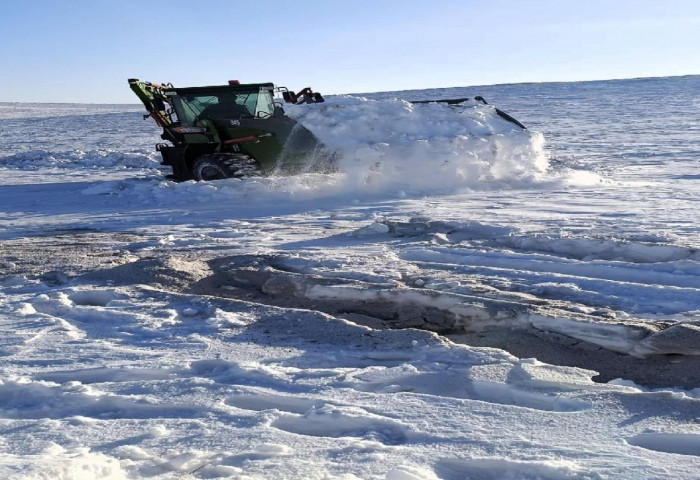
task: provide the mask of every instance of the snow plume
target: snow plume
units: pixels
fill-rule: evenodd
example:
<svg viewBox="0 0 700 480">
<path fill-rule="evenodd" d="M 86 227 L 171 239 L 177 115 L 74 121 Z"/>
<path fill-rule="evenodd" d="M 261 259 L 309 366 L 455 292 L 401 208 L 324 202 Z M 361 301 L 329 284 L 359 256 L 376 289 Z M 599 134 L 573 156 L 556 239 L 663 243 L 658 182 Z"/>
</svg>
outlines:
<svg viewBox="0 0 700 480">
<path fill-rule="evenodd" d="M 341 155 L 340 168 L 344 176 L 342 182 L 348 189 L 372 192 L 397 192 L 421 193 L 462 189 L 488 189 L 529 186 L 543 181 L 549 166 L 543 134 L 522 129 L 498 116 L 494 107 L 472 100 L 459 105 L 433 104 L 415 104 L 402 100 L 374 100 L 352 96 L 336 96 L 321 104 L 287 107 L 287 114 L 301 122 L 312 131 L 327 145 Z"/>
<path fill-rule="evenodd" d="M 332 174 L 306 173 L 290 176 L 267 176 L 248 179 L 244 181 L 232 180 L 194 189 L 197 196 L 235 197 L 253 195 L 259 198 L 300 200 L 349 196 L 354 198 L 383 197 L 397 198 L 458 193 L 462 191 L 491 191 L 519 189 L 545 189 L 596 185 L 600 178 L 591 171 L 575 171 L 576 175 L 551 168 L 543 134 L 532 130 L 524 130 L 499 116 L 494 107 L 472 100 L 456 105 L 440 103 L 415 104 L 399 99 L 374 100 L 355 96 L 335 96 L 320 104 L 286 106 L 287 113 L 318 136 L 329 148 L 338 154 L 338 171 Z M 0 118 L 13 133 L 4 152 L 0 156 L 0 169 L 32 171 L 43 167 L 79 172 L 119 168 L 128 169 L 136 175 L 152 180 L 148 185 L 138 184 L 136 195 L 161 198 L 165 191 L 175 191 L 176 198 L 191 186 L 176 188 L 163 180 L 165 170 L 152 146 L 160 133 L 153 123 L 145 123 L 139 114 L 129 111 L 115 113 L 107 105 L 97 109 L 98 114 L 86 115 L 84 106 L 68 105 L 65 111 L 49 108 L 50 117 L 35 118 L 37 107 L 0 104 Z M 101 186 L 100 193 L 131 196 L 133 190 L 122 185 Z M 27 146 L 26 139 L 31 139 L 31 147 Z"/>
</svg>

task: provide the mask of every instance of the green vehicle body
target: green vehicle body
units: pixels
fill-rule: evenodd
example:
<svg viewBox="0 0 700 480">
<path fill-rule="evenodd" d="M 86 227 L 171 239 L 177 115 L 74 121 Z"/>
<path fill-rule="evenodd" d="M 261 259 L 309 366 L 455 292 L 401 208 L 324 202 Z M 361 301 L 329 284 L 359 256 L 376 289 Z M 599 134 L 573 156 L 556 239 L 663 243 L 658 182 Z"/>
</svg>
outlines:
<svg viewBox="0 0 700 480">
<path fill-rule="evenodd" d="M 163 130 L 161 138 L 170 144 L 158 143 L 155 148 L 162 154 L 162 164 L 171 166 L 173 180 L 210 180 L 280 172 L 284 174 L 296 173 L 304 171 L 332 169 L 333 155 L 312 132 L 286 115 L 279 102 L 275 100 L 275 92 L 282 92 L 285 101 L 296 103 L 315 103 L 324 101 L 321 96 L 305 89 L 305 95 L 299 97 L 283 88 L 277 89 L 272 83 L 242 84 L 231 82 L 227 85 L 181 88 L 129 79 L 130 86 L 149 112 L 144 118 L 152 117 Z"/>
</svg>

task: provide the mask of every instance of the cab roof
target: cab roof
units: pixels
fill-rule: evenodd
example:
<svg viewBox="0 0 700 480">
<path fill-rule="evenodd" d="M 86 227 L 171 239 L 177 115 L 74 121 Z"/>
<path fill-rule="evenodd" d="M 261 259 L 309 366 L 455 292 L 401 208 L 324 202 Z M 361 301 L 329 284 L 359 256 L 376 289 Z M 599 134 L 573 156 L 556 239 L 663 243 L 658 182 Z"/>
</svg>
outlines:
<svg viewBox="0 0 700 480">
<path fill-rule="evenodd" d="M 227 92 L 246 92 L 257 91 L 261 89 L 270 90 L 274 89 L 274 83 L 254 83 L 252 84 L 244 84 L 222 85 L 211 86 L 191 87 L 174 87 L 165 89 L 166 92 L 176 92 L 178 95 L 183 94 L 213 94 Z"/>
</svg>

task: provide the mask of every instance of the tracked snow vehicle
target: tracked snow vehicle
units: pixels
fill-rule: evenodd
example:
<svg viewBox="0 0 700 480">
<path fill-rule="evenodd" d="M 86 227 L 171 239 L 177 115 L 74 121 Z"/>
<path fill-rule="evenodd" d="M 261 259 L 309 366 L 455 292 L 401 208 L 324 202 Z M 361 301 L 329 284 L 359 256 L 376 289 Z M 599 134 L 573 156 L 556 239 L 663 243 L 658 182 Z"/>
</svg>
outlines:
<svg viewBox="0 0 700 480">
<path fill-rule="evenodd" d="M 307 87 L 297 94 L 284 88 L 276 88 L 272 83 L 244 84 L 231 80 L 228 85 L 177 88 L 170 84 L 157 84 L 129 78 L 129 85 L 145 106 L 148 113 L 144 118 L 152 117 L 163 130 L 161 138 L 169 143 L 158 143 L 155 148 L 162 156 L 162 164 L 172 166 L 171 178 L 178 181 L 194 179 L 199 181 L 242 177 L 279 171 L 290 173 L 315 169 L 328 170 L 334 154 L 326 148 L 313 133 L 285 114 L 280 102 L 275 102 L 274 93 L 280 93 L 284 101 L 291 103 L 322 103 L 324 98 Z"/>
<path fill-rule="evenodd" d="M 245 177 L 276 172 L 286 174 L 313 171 L 333 171 L 336 153 L 326 147 L 311 131 L 285 114 L 281 101 L 297 104 L 323 102 L 324 98 L 307 87 L 297 94 L 282 87 L 276 88 L 272 83 L 242 84 L 231 80 L 228 85 L 177 88 L 170 84 L 157 84 L 129 78 L 129 85 L 145 106 L 148 113 L 144 118 L 152 118 L 163 130 L 161 138 L 168 143 L 158 143 L 155 148 L 162 155 L 162 164 L 172 167 L 170 178 L 179 181 L 194 179 L 198 181 Z M 473 99 L 467 98 L 442 100 L 415 100 L 410 103 L 445 103 L 457 106 Z M 526 129 L 521 123 L 501 110 L 494 108 L 496 114 L 521 128 Z M 483 97 L 477 96 L 473 100 L 488 105 Z M 275 93 L 280 93 L 282 100 L 276 100 Z"/>
</svg>

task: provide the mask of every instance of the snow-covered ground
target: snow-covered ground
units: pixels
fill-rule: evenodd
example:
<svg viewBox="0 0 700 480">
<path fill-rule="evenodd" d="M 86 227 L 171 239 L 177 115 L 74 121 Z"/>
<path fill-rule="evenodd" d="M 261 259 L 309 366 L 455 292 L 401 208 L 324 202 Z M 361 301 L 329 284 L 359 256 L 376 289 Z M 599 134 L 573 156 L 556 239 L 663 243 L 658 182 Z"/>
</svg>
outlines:
<svg viewBox="0 0 700 480">
<path fill-rule="evenodd" d="M 700 76 L 670 79 L 493 87 L 335 97 L 322 104 L 287 109 L 342 155 L 339 173 L 181 184 L 166 181 L 153 146 L 159 135 L 137 106 L 0 104 L 0 129 L 4 143 L 0 161 L 0 470 L 4 478 L 88 479 L 157 478 L 263 478 L 429 480 L 494 479 L 700 479 L 700 229 L 698 225 L 700 125 L 692 112 L 700 105 Z M 431 104 L 412 105 L 397 99 L 448 98 L 480 94 L 532 128 L 524 132 L 476 101 L 461 107 Z"/>
</svg>

